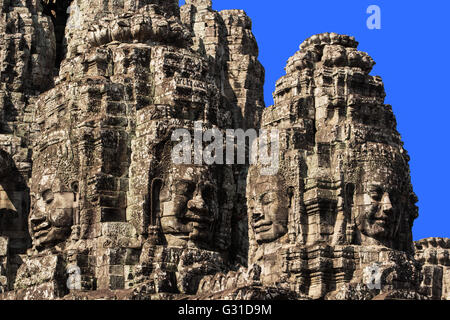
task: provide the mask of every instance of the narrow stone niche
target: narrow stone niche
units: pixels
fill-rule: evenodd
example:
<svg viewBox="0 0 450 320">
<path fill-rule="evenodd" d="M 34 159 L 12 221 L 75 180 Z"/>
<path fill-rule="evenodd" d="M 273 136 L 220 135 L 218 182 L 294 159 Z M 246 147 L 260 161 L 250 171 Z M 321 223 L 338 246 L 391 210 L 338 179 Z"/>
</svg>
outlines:
<svg viewBox="0 0 450 320">
<path fill-rule="evenodd" d="M 54 27 L 56 42 L 56 51 L 55 68 L 59 69 L 61 63 L 64 58 L 65 54 L 64 41 L 65 30 L 67 22 L 69 15 L 68 9 L 72 1 L 73 0 L 41 0 L 42 5 L 44 14 L 48 15 L 51 19 L 53 23 Z"/>
</svg>

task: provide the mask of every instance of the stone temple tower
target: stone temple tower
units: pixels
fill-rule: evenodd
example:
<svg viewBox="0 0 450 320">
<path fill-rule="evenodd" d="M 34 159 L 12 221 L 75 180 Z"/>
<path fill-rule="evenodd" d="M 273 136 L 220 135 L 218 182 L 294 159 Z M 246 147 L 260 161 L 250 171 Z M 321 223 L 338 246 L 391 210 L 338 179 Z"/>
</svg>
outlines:
<svg viewBox="0 0 450 320">
<path fill-rule="evenodd" d="M 265 293 L 286 298 L 293 294 L 298 298 L 353 299 L 392 298 L 426 298 L 434 289 L 438 298 L 445 295 L 447 283 L 442 275 L 446 267 L 443 261 L 446 249 L 438 249 L 438 243 L 445 247 L 445 241 L 429 241 L 437 245 L 433 249 L 425 242 L 419 244 L 418 259 L 428 261 L 426 282 L 422 280 L 421 265 L 413 256 L 412 225 L 418 214 L 417 199 L 412 188 L 407 155 L 398 132 L 391 106 L 384 104 L 385 93 L 381 78 L 370 75 L 374 62 L 368 54 L 357 50 L 357 43 L 353 37 L 331 33 L 314 35 L 303 42 L 298 52 L 288 60 L 285 76 L 277 82 L 274 97 L 275 105 L 265 109 L 262 116 L 261 127 L 269 131 L 278 131 L 280 152 L 279 168 L 276 174 L 264 177 L 260 171 L 265 165 L 259 162 L 250 167 L 247 183 L 247 201 L 249 225 L 249 254 L 248 269 L 237 272 L 206 277 L 200 285 L 201 293 L 207 297 L 233 298 L 258 296 L 263 286 Z M 441 257 L 440 262 L 429 263 L 431 252 Z"/>
<path fill-rule="evenodd" d="M 211 0 L 187 0 L 181 8 L 176 0 L 0 0 L 0 225 L 0 299 L 375 299 L 449 299 L 450 290 L 450 239 L 429 238 L 413 243 L 412 226 L 419 213 L 409 171 L 409 158 L 397 129 L 391 106 L 386 104 L 382 78 L 370 74 L 375 63 L 368 54 L 360 51 L 354 37 L 332 33 L 316 34 L 303 42 L 298 52 L 287 61 L 286 74 L 276 84 L 273 106 L 265 108 L 263 90 L 265 70 L 258 59 L 259 50 L 249 17 L 241 10 L 214 11 Z M 246 163 L 206 163 L 204 154 L 209 141 L 228 141 L 230 131 L 239 129 L 276 133 L 278 140 L 264 141 L 262 133 L 255 141 L 273 151 L 279 146 L 276 170 L 264 175 L 265 161 L 248 164 L 252 154 L 245 154 Z M 184 138 L 188 140 L 186 162 L 174 162 L 174 152 Z M 214 136 L 208 141 L 195 142 L 195 137 L 207 132 Z M 230 145 L 233 151 L 242 147 L 235 139 Z"/>
<path fill-rule="evenodd" d="M 202 276 L 216 272 L 229 270 L 234 263 L 246 264 L 247 217 L 241 190 L 245 190 L 245 166 L 224 165 L 219 167 L 198 165 L 175 166 L 170 162 L 171 136 L 176 129 L 193 132 L 197 123 L 203 130 L 212 129 L 221 132 L 229 128 L 257 128 L 264 105 L 262 97 L 264 70 L 257 59 L 258 51 L 251 29 L 250 19 L 241 11 L 224 12 L 226 19 L 211 8 L 211 3 L 189 2 L 180 10 L 177 1 L 154 0 L 114 2 L 100 0 L 84 1 L 54 1 L 50 0 L 29 9 L 54 27 L 48 29 L 51 54 L 39 56 L 52 70 L 43 69 L 40 74 L 52 80 L 40 93 L 36 84 L 36 100 L 33 104 L 32 126 L 29 130 L 32 168 L 29 183 L 31 202 L 28 223 L 33 245 L 24 244 L 20 265 L 15 266 L 14 277 L 7 277 L 9 288 L 15 288 L 18 297 L 30 299 L 43 297 L 56 298 L 66 295 L 73 290 L 126 290 L 145 287 L 146 293 L 157 298 L 179 293 L 193 294 Z M 6 237 L 0 254 L 8 258 L 12 240 Z M 209 24 L 207 33 L 199 33 L 194 24 Z M 27 234 L 26 222 L 14 225 Z M 220 54 L 214 54 L 213 47 L 219 48 Z M 199 43 L 208 44 L 206 51 Z M 236 194 L 242 195 L 235 201 Z"/>
<path fill-rule="evenodd" d="M 285 235 L 280 234 L 272 242 L 256 241 L 250 251 L 250 263 L 259 263 L 263 266 L 263 279 L 269 282 L 286 281 L 286 274 L 295 275 L 297 286 L 295 290 L 313 297 L 322 297 L 346 283 L 355 281 L 362 265 L 366 267 L 373 263 L 378 267 L 388 269 L 396 265 L 383 251 L 406 257 L 413 252 L 412 223 L 417 216 L 416 197 L 412 188 L 408 164 L 409 158 L 403 147 L 391 106 L 384 104 L 385 93 L 381 78 L 369 74 L 375 63 L 368 54 L 357 50 L 357 43 L 353 37 L 331 33 L 326 33 L 313 36 L 303 42 L 298 52 L 288 60 L 286 75 L 277 82 L 274 97 L 275 105 L 265 110 L 262 119 L 262 128 L 280 129 L 281 157 L 280 177 L 286 177 L 279 182 L 283 193 L 291 197 L 285 218 Z M 418 271 L 413 268 L 414 261 L 410 260 L 410 267 L 415 276 L 395 280 L 402 283 L 401 289 L 414 289 L 418 284 Z M 250 208 L 249 219 L 258 240 L 258 217 L 251 222 L 252 213 Z M 283 246 L 285 250 L 283 263 L 269 262 L 278 260 Z M 249 181 L 254 180 L 251 172 Z M 251 189 L 253 184 L 249 183 L 247 187 Z"/>
</svg>

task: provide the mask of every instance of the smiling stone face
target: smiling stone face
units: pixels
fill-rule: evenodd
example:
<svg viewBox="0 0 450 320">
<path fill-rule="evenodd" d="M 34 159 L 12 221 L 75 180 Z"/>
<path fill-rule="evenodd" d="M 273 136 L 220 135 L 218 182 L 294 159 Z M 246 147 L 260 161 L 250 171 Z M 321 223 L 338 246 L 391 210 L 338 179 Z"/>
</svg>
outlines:
<svg viewBox="0 0 450 320">
<path fill-rule="evenodd" d="M 74 215 L 78 205 L 78 190 L 77 182 L 72 182 L 72 189 L 68 189 L 62 184 L 60 179 L 53 174 L 46 174 L 42 176 L 36 191 L 32 193 L 31 214 L 29 220 L 29 227 L 33 242 L 34 247 L 39 251 L 53 246 L 68 239 L 71 233 L 71 228 L 73 224 Z"/>
<path fill-rule="evenodd" d="M 217 184 L 207 167 L 191 166 L 186 166 L 180 165 L 171 167 L 164 180 L 159 195 L 159 211 L 156 215 L 160 217 L 161 228 L 168 244 L 174 246 L 183 246 L 190 242 L 196 246 L 205 247 L 211 247 L 214 236 L 219 213 L 216 186 Z"/>
<path fill-rule="evenodd" d="M 390 247 L 397 239 L 403 223 L 411 216 L 410 209 L 414 207 L 415 201 L 413 195 L 408 190 L 403 188 L 400 177 L 393 171 L 386 168 L 380 168 L 378 170 L 362 174 L 362 182 L 356 190 L 354 203 L 356 211 L 356 224 L 361 236 L 361 243 L 382 244 Z"/>
<path fill-rule="evenodd" d="M 393 206 L 392 200 L 393 196 L 392 191 L 387 189 L 382 185 L 377 183 L 370 183 L 366 185 L 366 191 L 357 195 L 356 203 L 358 207 L 359 213 L 358 226 L 361 233 L 368 237 L 380 240 L 392 236 L 393 230 L 395 230 L 395 225 L 398 220 L 398 211 Z"/>
<path fill-rule="evenodd" d="M 251 226 L 255 234 L 256 241 L 259 243 L 271 242 L 276 240 L 287 233 L 287 223 L 289 211 L 288 207 L 290 200 L 287 190 L 280 177 L 276 176 L 258 176 L 253 178 L 254 185 L 250 187 L 248 201 L 248 206 Z"/>
</svg>

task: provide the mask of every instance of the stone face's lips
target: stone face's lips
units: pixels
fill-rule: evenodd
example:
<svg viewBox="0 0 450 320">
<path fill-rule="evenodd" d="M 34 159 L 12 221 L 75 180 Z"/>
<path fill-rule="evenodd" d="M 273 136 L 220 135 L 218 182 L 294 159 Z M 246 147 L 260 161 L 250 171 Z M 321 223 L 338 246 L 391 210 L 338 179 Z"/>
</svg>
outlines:
<svg viewBox="0 0 450 320">
<path fill-rule="evenodd" d="M 48 230 L 42 230 L 39 232 L 35 233 L 34 237 L 36 238 L 34 239 L 39 239 L 46 236 L 49 233 L 50 229 L 46 229 Z"/>
<path fill-rule="evenodd" d="M 270 221 L 265 221 L 257 223 L 254 226 L 255 231 L 260 232 L 264 232 L 270 230 L 270 228 L 273 223 Z"/>
<path fill-rule="evenodd" d="M 192 224 L 193 228 L 199 229 L 202 230 L 206 230 L 208 229 L 208 225 L 205 223 L 197 222 L 193 222 Z"/>
<path fill-rule="evenodd" d="M 385 227 L 388 225 L 388 220 L 386 219 L 376 219 L 375 218 L 374 223 L 377 225 L 384 228 Z"/>
<path fill-rule="evenodd" d="M 34 236 L 35 239 L 40 239 L 47 236 L 49 234 L 50 230 L 50 228 L 46 228 L 48 229 L 42 229 L 38 232 L 35 233 Z"/>
<path fill-rule="evenodd" d="M 387 221 L 388 219 L 388 217 L 375 217 L 374 221 L 375 220 Z"/>
<path fill-rule="evenodd" d="M 49 232 L 50 228 L 50 224 L 48 222 L 44 222 L 39 225 L 35 227 L 32 228 L 33 232 L 34 232 L 34 236 L 35 238 L 39 238 L 45 235 Z"/>
<path fill-rule="evenodd" d="M 214 222 L 214 219 L 208 215 L 204 215 L 195 213 L 191 211 L 188 211 L 184 218 L 185 219 L 188 221 L 196 222 L 200 223 L 204 223 L 206 224 Z M 210 212 L 206 211 L 204 212 L 207 214 Z"/>
<path fill-rule="evenodd" d="M 170 232 L 171 234 L 175 235 L 180 239 L 189 240 L 189 236 L 195 229 L 200 230 L 209 230 L 211 227 L 214 220 L 211 216 L 205 216 L 197 214 L 189 210 L 183 217 L 179 217 L 175 215 L 169 215 L 164 217 L 165 219 L 169 218 L 174 219 L 178 219 L 179 223 L 176 228 L 172 226 L 171 230 L 167 229 L 166 232 Z"/>
<path fill-rule="evenodd" d="M 391 221 L 392 219 L 392 217 L 384 215 L 380 216 L 376 216 L 372 219 L 373 221 L 387 223 Z"/>
</svg>

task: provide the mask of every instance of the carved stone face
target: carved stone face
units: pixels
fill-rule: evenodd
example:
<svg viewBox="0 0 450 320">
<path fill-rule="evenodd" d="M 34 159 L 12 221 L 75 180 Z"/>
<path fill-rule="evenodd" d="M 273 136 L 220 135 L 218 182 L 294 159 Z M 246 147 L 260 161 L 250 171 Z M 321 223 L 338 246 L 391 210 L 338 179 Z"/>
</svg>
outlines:
<svg viewBox="0 0 450 320">
<path fill-rule="evenodd" d="M 287 227 L 290 199 L 286 187 L 278 176 L 274 175 L 270 176 L 260 176 L 253 178 L 254 184 L 249 186 L 250 190 L 248 200 L 249 215 L 251 220 L 251 224 L 257 243 L 264 243 L 274 241 L 287 233 Z"/>
<path fill-rule="evenodd" d="M 358 196 L 357 204 L 358 204 L 360 212 L 359 227 L 360 231 L 366 236 L 377 239 L 383 239 L 392 233 L 390 229 L 395 222 L 397 213 L 394 209 L 389 191 L 385 190 L 382 185 L 373 184 L 368 185 L 368 189 L 365 193 Z"/>
<path fill-rule="evenodd" d="M 394 172 L 385 172 L 385 174 L 378 173 L 369 178 L 367 173 L 361 186 L 355 195 L 355 205 L 357 214 L 356 219 L 357 226 L 363 238 L 375 240 L 375 242 L 387 245 L 395 239 L 399 226 L 400 220 L 403 212 L 407 206 L 406 202 L 410 198 L 401 193 L 393 182 Z"/>
<path fill-rule="evenodd" d="M 73 190 L 66 190 L 62 185 L 60 180 L 52 175 L 43 175 L 40 181 L 38 191 L 32 194 L 32 201 L 31 214 L 29 220 L 29 227 L 35 248 L 39 250 L 54 246 L 56 244 L 66 240 L 70 235 L 75 211 L 78 205 L 77 183 L 72 183 Z"/>
<path fill-rule="evenodd" d="M 159 214 L 162 231 L 166 238 L 168 245 L 185 245 L 188 241 L 202 247 L 211 247 L 214 236 L 216 224 L 218 220 L 218 204 L 216 187 L 216 183 L 211 175 L 210 168 L 185 165 L 179 165 L 171 168 L 167 175 L 159 193 Z"/>
</svg>

